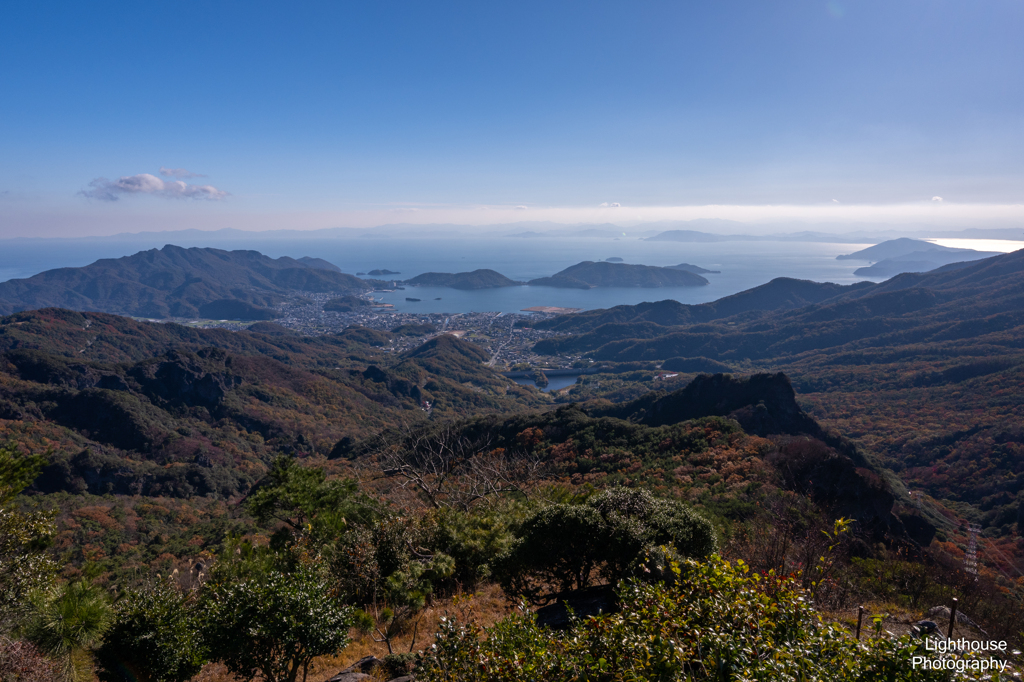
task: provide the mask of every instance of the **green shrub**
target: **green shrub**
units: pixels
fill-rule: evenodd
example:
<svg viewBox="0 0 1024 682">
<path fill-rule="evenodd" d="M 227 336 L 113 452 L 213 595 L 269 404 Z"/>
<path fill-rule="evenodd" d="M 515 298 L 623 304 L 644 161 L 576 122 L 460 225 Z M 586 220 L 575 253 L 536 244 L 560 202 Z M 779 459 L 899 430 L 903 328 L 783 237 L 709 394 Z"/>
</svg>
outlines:
<svg viewBox="0 0 1024 682">
<path fill-rule="evenodd" d="M 245 680 L 253 680 L 258 674 L 266 682 L 294 682 L 299 679 L 305 680 L 309 665 L 314 657 L 338 653 L 348 642 L 348 635 L 353 610 L 334 601 L 325 580 L 309 569 L 303 568 L 288 574 L 272 570 L 263 575 L 234 582 L 211 582 L 205 587 L 202 602 L 208 646 L 214 656 L 225 664 L 231 673 Z"/>
<path fill-rule="evenodd" d="M 524 521 L 513 544 L 498 560 L 496 573 L 503 588 L 509 596 L 525 596 L 534 601 L 542 601 L 549 585 L 562 590 L 583 589 L 591 584 L 599 574 L 612 583 L 626 576 L 636 559 L 645 551 L 658 545 L 672 545 L 682 556 L 703 557 L 715 552 L 717 545 L 711 524 L 678 502 L 653 497 L 648 491 L 619 488 L 604 491 L 581 504 L 556 504 L 540 510 Z"/>
<path fill-rule="evenodd" d="M 742 562 L 732 564 L 714 555 L 707 561 L 668 562 L 672 583 L 629 581 L 619 584 L 620 612 L 580 620 L 567 632 L 550 631 L 538 626 L 526 608 L 487 629 L 443 619 L 436 641 L 417 667 L 418 682 L 517 682 L 528 679 L 549 682 L 747 681 L 902 682 L 950 679 L 949 673 L 928 671 L 913 667 L 913 656 L 933 657 L 920 639 L 877 635 L 857 643 L 845 630 L 823 622 L 794 579 L 752 574 Z M 999 679 L 998 674 L 969 672 L 957 679 Z"/>
<path fill-rule="evenodd" d="M 198 673 L 207 660 L 207 649 L 203 636 L 194 592 L 181 592 L 169 581 L 159 581 L 145 588 L 129 590 L 115 603 L 113 623 L 96 655 L 100 666 L 99 677 L 106 682 L 185 682 Z"/>
</svg>

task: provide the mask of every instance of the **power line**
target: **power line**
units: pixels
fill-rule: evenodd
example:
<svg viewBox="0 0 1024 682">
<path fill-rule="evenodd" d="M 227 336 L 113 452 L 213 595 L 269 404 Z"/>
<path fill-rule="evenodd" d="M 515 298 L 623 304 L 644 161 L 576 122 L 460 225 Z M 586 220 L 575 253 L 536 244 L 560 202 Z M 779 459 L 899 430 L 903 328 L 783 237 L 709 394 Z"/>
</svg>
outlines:
<svg viewBox="0 0 1024 682">
<path fill-rule="evenodd" d="M 979 524 L 971 523 L 969 526 L 969 543 L 964 558 L 964 568 L 965 572 L 974 576 L 975 581 L 978 580 L 977 557 L 977 542 L 978 534 L 981 529 Z"/>
</svg>

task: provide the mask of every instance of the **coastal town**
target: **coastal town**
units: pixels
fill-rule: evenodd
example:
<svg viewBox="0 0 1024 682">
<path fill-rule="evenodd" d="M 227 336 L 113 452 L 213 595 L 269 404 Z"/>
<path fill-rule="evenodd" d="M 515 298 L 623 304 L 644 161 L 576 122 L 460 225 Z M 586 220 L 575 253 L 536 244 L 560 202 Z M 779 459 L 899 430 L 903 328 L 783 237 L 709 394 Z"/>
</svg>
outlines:
<svg viewBox="0 0 1024 682">
<path fill-rule="evenodd" d="M 530 323 L 575 310 L 567 308 L 537 307 L 521 313 L 476 312 L 466 313 L 399 313 L 383 305 L 364 306 L 351 312 L 324 311 L 324 305 L 337 295 L 304 292 L 291 298 L 281 307 L 281 315 L 274 323 L 304 335 L 336 334 L 350 327 L 362 327 L 382 331 L 390 331 L 404 325 L 431 325 L 435 329 L 424 334 L 398 335 L 383 350 L 390 353 L 401 353 L 422 344 L 425 340 L 442 333 L 447 333 L 480 346 L 491 354 L 490 366 L 499 371 L 541 366 L 556 368 L 571 368 L 583 362 L 579 356 L 554 357 L 538 355 L 531 350 L 537 341 L 559 334 L 555 332 L 533 329 Z M 249 327 L 250 323 L 225 320 L 176 320 L 191 326 L 240 330 Z"/>
</svg>

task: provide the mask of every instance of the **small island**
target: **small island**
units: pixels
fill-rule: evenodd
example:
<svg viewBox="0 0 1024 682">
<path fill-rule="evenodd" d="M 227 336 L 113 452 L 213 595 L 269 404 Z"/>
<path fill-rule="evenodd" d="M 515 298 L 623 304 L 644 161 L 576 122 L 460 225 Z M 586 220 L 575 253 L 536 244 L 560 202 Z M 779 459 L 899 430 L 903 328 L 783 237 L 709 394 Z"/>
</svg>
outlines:
<svg viewBox="0 0 1024 682">
<path fill-rule="evenodd" d="M 647 288 L 703 286 L 709 284 L 708 280 L 695 273 L 684 270 L 632 264 L 585 261 L 561 271 L 550 277 L 538 278 L 527 283 L 531 286 L 544 286 L 587 289 L 598 287 Z"/>
<path fill-rule="evenodd" d="M 523 285 L 523 282 L 514 281 L 493 270 L 487 269 L 479 269 L 471 272 L 455 273 L 441 273 L 431 272 L 425 273 L 404 282 L 405 285 L 420 286 L 436 286 L 467 290 L 475 290 L 497 288 Z"/>
<path fill-rule="evenodd" d="M 618 263 L 622 263 L 623 259 L 619 257 L 610 257 L 606 259 L 606 262 Z"/>
<path fill-rule="evenodd" d="M 720 271 L 709 270 L 692 264 L 685 263 L 681 263 L 673 266 L 665 266 L 669 269 L 683 270 L 689 272 L 700 275 L 703 274 L 720 274 Z"/>
<path fill-rule="evenodd" d="M 369 271 L 368 275 L 376 277 L 381 276 L 388 276 L 401 274 L 400 272 L 388 270 L 389 269 L 376 269 Z"/>
</svg>

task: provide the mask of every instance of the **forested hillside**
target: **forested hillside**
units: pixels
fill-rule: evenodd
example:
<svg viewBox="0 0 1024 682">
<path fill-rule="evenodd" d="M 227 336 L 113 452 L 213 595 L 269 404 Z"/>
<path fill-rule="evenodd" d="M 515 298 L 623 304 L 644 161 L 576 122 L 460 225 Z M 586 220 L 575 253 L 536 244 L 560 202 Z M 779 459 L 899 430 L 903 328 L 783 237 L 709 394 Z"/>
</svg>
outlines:
<svg viewBox="0 0 1024 682">
<path fill-rule="evenodd" d="M 831 669 L 842 658 L 852 679 L 866 680 L 918 651 L 913 640 L 876 634 L 867 644 L 853 643 L 840 625 L 824 632 L 809 625 L 821 613 L 840 619 L 860 602 L 887 613 L 877 622 L 899 623 L 955 596 L 986 633 L 1019 643 L 1024 465 L 1019 427 L 1024 360 L 1017 320 L 1024 290 L 1016 254 L 938 272 L 850 286 L 782 280 L 701 307 L 664 302 L 556 317 L 542 326 L 577 332 L 538 343 L 547 354 L 585 353 L 603 364 L 557 395 L 517 385 L 489 367 L 489 352 L 425 324 L 403 325 L 390 332 L 358 327 L 310 338 L 266 321 L 235 332 L 49 308 L 0 318 L 0 486 L 7 496 L 1 520 L 26 527 L 21 561 L 43 561 L 33 578 L 102 600 L 120 594 L 107 638 L 92 647 L 104 679 L 121 680 L 115 662 L 129 658 L 141 671 L 165 659 L 187 681 L 210 659 L 234 671 L 247 671 L 239 612 L 266 607 L 256 618 L 273 629 L 280 598 L 334 636 L 309 640 L 303 661 L 341 650 L 353 636 L 369 651 L 393 653 L 380 668 L 396 677 L 415 663 L 394 653 L 436 633 L 440 646 L 414 664 L 425 679 L 440 679 L 478 659 L 500 667 L 509 663 L 477 629 L 457 630 L 438 613 L 499 590 L 508 601 L 485 620 L 521 646 L 558 651 L 565 665 L 593 670 L 573 640 L 539 627 L 569 628 L 613 652 L 617 645 L 592 627 L 637 637 L 656 621 L 633 622 L 657 599 L 667 638 L 705 638 L 724 625 L 717 618 L 683 617 L 684 604 L 727 599 L 726 614 L 770 601 L 791 610 L 799 629 L 754 628 L 773 642 L 818 647 L 799 664 Z M 964 568 L 965 520 L 983 525 L 977 579 Z M 743 670 L 791 670 L 756 653 L 741 657 Z M 192 624 L 192 649 L 152 619 Z M 705 659 L 700 646 L 673 650 L 680 671 Z M 725 650 L 742 652 L 747 625 L 735 625 Z M 508 614 L 517 599 L 525 597 L 539 620 Z M 30 615 L 26 584 L 4 593 Z M 565 605 L 600 618 L 573 626 Z M 139 653 L 162 641 L 159 660 Z"/>
<path fill-rule="evenodd" d="M 857 443 L 865 452 L 896 473 L 906 490 L 922 492 L 932 499 L 936 516 L 948 515 L 944 531 L 962 539 L 956 524 L 968 521 L 981 523 L 987 536 L 1004 538 L 1004 544 L 991 546 L 986 561 L 1003 566 L 1014 576 L 1024 552 L 1012 544 L 1024 522 L 1024 443 L 1019 426 L 1024 409 L 1024 253 L 1017 252 L 919 274 L 904 274 L 880 284 L 863 283 L 850 287 L 781 280 L 708 305 L 686 306 L 669 301 L 563 316 L 538 325 L 569 333 L 537 344 L 537 350 L 546 353 L 584 353 L 595 360 L 664 363 L 666 368 L 717 362 L 738 370 L 772 369 L 789 375 L 806 409 L 825 424 Z M 998 553 L 1017 556 L 1017 568 L 1008 567 Z M 761 305 L 726 306 L 731 301 L 761 301 Z"/>
<path fill-rule="evenodd" d="M 50 307 L 60 307 L 82 311 L 97 311 L 149 318 L 225 318 L 250 320 L 271 319 L 276 316 L 269 310 L 283 300 L 285 295 L 297 291 L 331 292 L 341 294 L 368 291 L 371 285 L 319 259 L 270 258 L 255 251 L 227 251 L 209 248 L 184 248 L 168 245 L 160 249 L 154 249 L 119 259 L 103 259 L 84 267 L 50 270 L 26 279 L 12 280 L 0 283 L 0 314 Z"/>
</svg>

